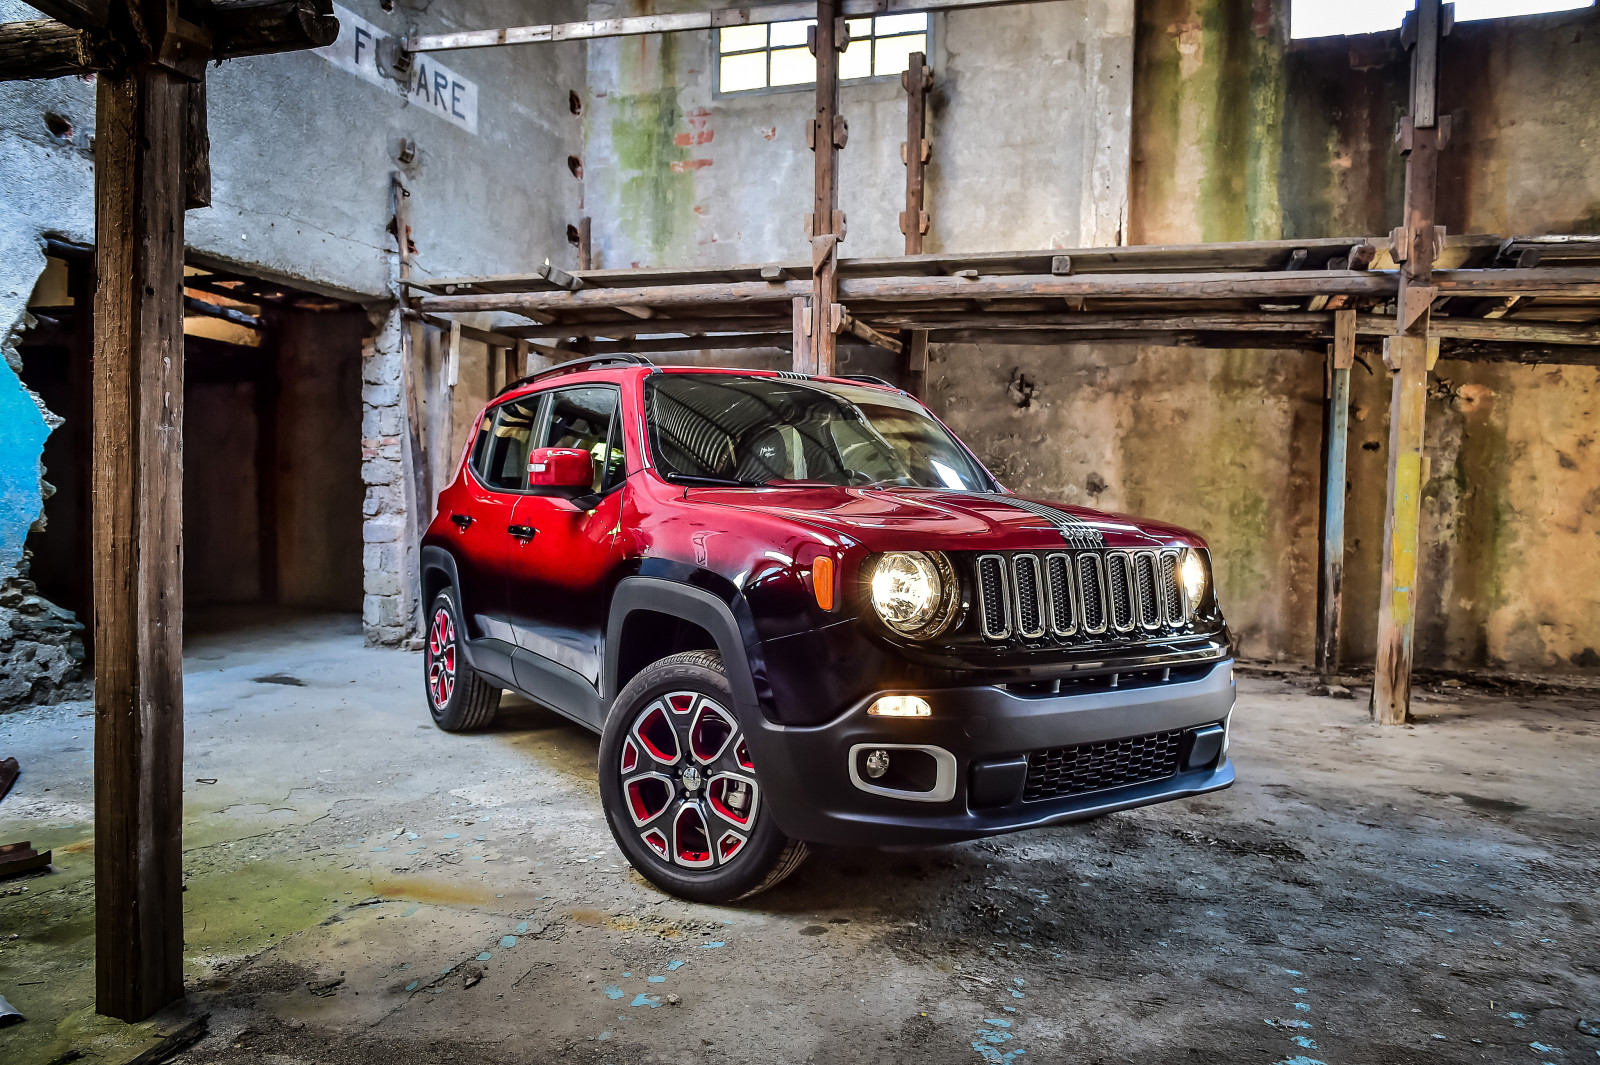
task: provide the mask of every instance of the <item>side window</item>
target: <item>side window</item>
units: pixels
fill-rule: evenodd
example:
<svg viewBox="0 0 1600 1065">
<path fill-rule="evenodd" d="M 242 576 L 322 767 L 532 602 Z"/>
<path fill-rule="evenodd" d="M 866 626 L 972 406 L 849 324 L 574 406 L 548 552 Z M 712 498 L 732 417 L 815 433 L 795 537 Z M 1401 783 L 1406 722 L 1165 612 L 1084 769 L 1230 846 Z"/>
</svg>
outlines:
<svg viewBox="0 0 1600 1065">
<path fill-rule="evenodd" d="M 583 449 L 591 454 L 595 470 L 594 492 L 603 492 L 620 483 L 625 474 L 625 458 L 620 420 L 617 416 L 620 396 L 618 389 L 607 387 L 581 387 L 555 391 L 551 397 L 551 408 L 541 446 Z"/>
<path fill-rule="evenodd" d="M 474 468 L 485 485 L 503 491 L 519 491 L 525 486 L 528 456 L 542 396 L 533 396 L 524 400 L 503 404 L 486 416 L 474 452 Z"/>
</svg>

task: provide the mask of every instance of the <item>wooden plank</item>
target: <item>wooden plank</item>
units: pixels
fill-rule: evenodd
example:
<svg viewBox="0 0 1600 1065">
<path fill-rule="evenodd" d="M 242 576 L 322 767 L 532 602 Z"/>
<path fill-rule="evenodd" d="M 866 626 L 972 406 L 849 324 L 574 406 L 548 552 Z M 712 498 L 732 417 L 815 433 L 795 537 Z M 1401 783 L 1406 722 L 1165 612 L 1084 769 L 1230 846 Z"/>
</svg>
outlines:
<svg viewBox="0 0 1600 1065">
<path fill-rule="evenodd" d="M 500 326 L 498 335 L 514 338 L 590 337 L 621 338 L 645 335 L 718 333 L 723 332 L 770 332 L 791 329 L 790 307 L 785 306 L 783 314 L 732 315 L 715 317 L 670 318 L 659 316 L 649 320 L 641 320 L 633 317 L 595 321 L 564 321 L 557 325 Z"/>
<path fill-rule="evenodd" d="M 41 853 L 35 850 L 28 840 L 19 843 L 0 845 L 0 880 L 45 868 L 51 864 L 52 852 L 48 850 Z"/>
<path fill-rule="evenodd" d="M 1545 296 L 1590 299 L 1600 298 L 1600 269 L 1580 267 L 1541 267 L 1532 269 L 1472 269 L 1431 271 L 1432 282 L 1437 288 L 1439 295 L 1516 296 L 1528 297 Z"/>
<path fill-rule="evenodd" d="M 1316 641 L 1316 665 L 1325 683 L 1337 683 L 1341 654 L 1342 583 L 1345 549 L 1345 500 L 1348 476 L 1348 432 L 1350 377 L 1356 348 L 1355 313 L 1352 309 L 1335 312 L 1335 338 L 1327 360 L 1328 385 L 1324 421 L 1323 493 L 1318 626 Z"/>
<path fill-rule="evenodd" d="M 592 264 L 592 220 L 590 216 L 582 216 L 578 224 L 578 245 L 579 271 L 590 271 Z"/>
<path fill-rule="evenodd" d="M 951 253 L 839 259 L 839 278 L 953 276 L 963 270 L 976 270 L 979 276 L 1052 274 L 1055 259 L 1070 258 L 1072 274 L 1225 273 L 1278 270 L 1290 251 L 1307 250 L 1307 269 L 1328 269 L 1328 263 L 1347 256 L 1353 246 L 1373 249 L 1372 270 L 1391 271 L 1396 265 L 1370 243 L 1388 238 L 1339 237 L 1314 240 L 1230 242 L 1187 245 L 1163 245 L 955 254 Z M 813 271 L 808 260 L 774 264 L 665 268 L 641 268 L 580 271 L 579 277 L 585 288 L 632 288 L 701 283 L 728 283 L 771 279 L 810 280 Z M 549 291 L 552 287 L 541 274 L 523 274 L 413 279 L 410 286 L 437 294 L 487 292 Z M 1449 236 L 1436 265 L 1441 270 L 1491 266 L 1504 238 L 1491 235 Z"/>
<path fill-rule="evenodd" d="M 183 352 L 182 317 L 185 82 L 172 73 L 147 67 L 97 78 L 96 181 L 97 274 L 93 375 L 92 520 L 95 644 L 95 772 L 96 1006 L 97 1012 L 135 1023 L 183 995 L 182 946 L 182 504 Z"/>
</svg>

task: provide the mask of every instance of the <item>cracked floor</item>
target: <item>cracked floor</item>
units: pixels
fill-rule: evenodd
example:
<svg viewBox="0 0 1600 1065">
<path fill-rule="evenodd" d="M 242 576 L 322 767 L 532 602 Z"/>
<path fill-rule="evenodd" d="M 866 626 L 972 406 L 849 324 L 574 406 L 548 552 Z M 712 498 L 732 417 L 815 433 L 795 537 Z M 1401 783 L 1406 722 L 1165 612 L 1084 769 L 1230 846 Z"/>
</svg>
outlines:
<svg viewBox="0 0 1600 1065">
<path fill-rule="evenodd" d="M 204 1036 L 171 1059 L 183 1063 L 805 1062 L 832 1063 L 1185 1062 L 1335 1063 L 1600 1061 L 1599 703 L 1593 698 L 1438 689 L 1420 693 L 1415 726 L 1382 731 L 1367 723 L 1364 700 L 1316 699 L 1286 680 L 1244 678 L 1234 724 L 1240 782 L 1230 791 L 1066 827 L 957 846 L 893 852 L 821 849 L 782 887 L 736 908 L 687 904 L 659 894 L 628 869 L 606 831 L 594 783 L 595 738 L 532 704 L 509 701 L 492 731 L 450 737 L 427 723 L 417 655 L 364 647 L 354 618 L 302 617 L 190 636 L 186 661 L 186 936 L 189 1003 L 161 1027 L 121 1025 L 92 1014 L 92 721 L 83 703 L 0 716 L 0 753 L 19 756 L 25 774 L 0 808 L 0 838 L 55 848 L 53 873 L 0 883 L 0 992 L 29 1019 L 0 1033 L 5 1063 L 126 1062 L 190 1017 L 205 1016 Z"/>
</svg>

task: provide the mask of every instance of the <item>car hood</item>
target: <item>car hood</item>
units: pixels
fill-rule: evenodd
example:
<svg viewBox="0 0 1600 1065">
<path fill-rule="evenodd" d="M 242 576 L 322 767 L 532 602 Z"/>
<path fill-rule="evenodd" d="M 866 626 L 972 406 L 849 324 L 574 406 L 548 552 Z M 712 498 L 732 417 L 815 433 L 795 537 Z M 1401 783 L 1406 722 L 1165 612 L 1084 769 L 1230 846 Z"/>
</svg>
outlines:
<svg viewBox="0 0 1600 1065">
<path fill-rule="evenodd" d="M 1204 540 L 1189 531 L 1168 524 L 1081 507 L 1011 495 L 914 488 L 798 485 L 743 489 L 704 488 L 691 491 L 694 501 L 788 518 L 858 540 L 871 550 L 926 549 L 981 551 L 1097 546 L 1120 548 L 1172 546 L 1204 546 Z"/>
</svg>

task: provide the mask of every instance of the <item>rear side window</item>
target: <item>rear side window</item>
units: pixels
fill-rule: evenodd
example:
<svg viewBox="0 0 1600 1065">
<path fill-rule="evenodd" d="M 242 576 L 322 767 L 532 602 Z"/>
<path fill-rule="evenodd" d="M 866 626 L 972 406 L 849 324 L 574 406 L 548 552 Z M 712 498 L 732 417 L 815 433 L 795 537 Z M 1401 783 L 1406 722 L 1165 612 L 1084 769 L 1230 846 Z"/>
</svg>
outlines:
<svg viewBox="0 0 1600 1065">
<path fill-rule="evenodd" d="M 503 404 L 486 414 L 474 449 L 473 466 L 485 486 L 504 491 L 518 491 L 524 488 L 529 454 L 542 396 L 533 396 L 526 399 Z"/>
<path fill-rule="evenodd" d="M 539 446 L 582 449 L 589 452 L 594 462 L 595 476 L 593 492 L 604 492 L 619 483 L 625 474 L 625 459 L 620 420 L 617 416 L 620 394 L 616 388 L 600 386 L 563 389 L 552 392 L 550 414 Z"/>
</svg>

